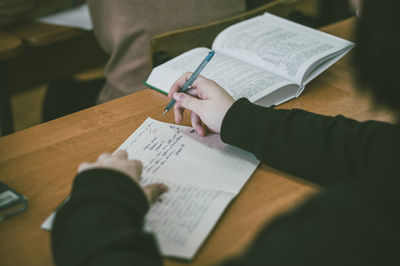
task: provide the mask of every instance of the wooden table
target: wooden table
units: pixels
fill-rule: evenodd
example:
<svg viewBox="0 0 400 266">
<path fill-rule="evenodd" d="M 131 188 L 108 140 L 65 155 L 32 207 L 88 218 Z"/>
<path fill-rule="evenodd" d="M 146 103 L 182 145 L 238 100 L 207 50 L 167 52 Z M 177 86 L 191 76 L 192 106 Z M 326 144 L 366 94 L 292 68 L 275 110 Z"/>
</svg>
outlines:
<svg viewBox="0 0 400 266">
<path fill-rule="evenodd" d="M 165 117 L 161 116 L 162 111 L 168 101 L 167 97 L 152 90 L 145 90 L 122 98 L 7 136 L 0 138 L 0 179 L 28 197 L 30 206 L 27 211 L 0 223 L 0 265 L 52 265 L 49 233 L 41 230 L 40 225 L 69 192 L 76 169 L 80 161 L 94 161 L 100 153 L 114 151 L 148 116 L 162 121 L 173 122 L 172 111 Z M 191 265 L 209 265 L 229 256 L 242 252 L 262 226 L 270 221 L 278 214 L 291 208 L 308 196 L 318 190 L 315 186 L 261 164 L 239 195 L 229 207 L 203 246 Z M 352 69 L 349 65 L 350 56 L 347 56 L 309 84 L 302 96 L 281 106 L 281 108 L 300 108 L 328 115 L 342 114 L 361 120 L 372 119 L 391 120 L 391 114 L 387 111 L 372 113 L 368 99 L 357 97 L 352 80 Z M 340 36 L 351 39 L 354 18 L 322 29 Z M 187 263 L 177 260 L 165 259 L 166 265 L 182 265 Z"/>
</svg>

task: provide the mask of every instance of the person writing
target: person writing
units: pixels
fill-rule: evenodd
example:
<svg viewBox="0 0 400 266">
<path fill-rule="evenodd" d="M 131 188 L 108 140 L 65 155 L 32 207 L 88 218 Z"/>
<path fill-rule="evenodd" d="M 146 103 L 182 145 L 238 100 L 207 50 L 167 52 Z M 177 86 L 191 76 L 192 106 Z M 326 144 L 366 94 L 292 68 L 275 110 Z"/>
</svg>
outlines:
<svg viewBox="0 0 400 266">
<path fill-rule="evenodd" d="M 223 141 L 251 152 L 264 163 L 320 185 L 324 189 L 295 209 L 276 219 L 262 230 L 245 252 L 238 257 L 224 261 L 225 265 L 399 265 L 398 244 L 400 237 L 398 208 L 400 201 L 398 190 L 400 183 L 400 125 L 374 121 L 360 122 L 340 116 L 328 117 L 300 110 L 282 110 L 258 106 L 245 99 L 234 100 L 216 83 L 199 75 L 188 94 L 177 92 L 191 73 L 186 73 L 173 84 L 170 94 L 176 101 L 174 112 L 176 122 L 181 123 L 184 109 L 190 110 L 193 128 L 201 135 L 206 135 L 208 130 L 220 134 Z M 142 190 L 137 184 L 141 170 L 141 164 L 136 161 L 129 161 L 125 152 L 119 152 L 114 155 L 103 155 L 94 163 L 83 163 L 74 182 L 70 200 L 57 214 L 53 228 L 52 243 L 54 259 L 57 265 L 161 265 L 162 261 L 153 237 L 143 230 L 143 219 L 151 201 L 168 189 L 163 184 L 155 184 Z M 377 102 L 393 108 L 398 113 L 400 109 L 400 91 L 397 82 L 397 64 L 400 60 L 400 30 L 400 17 L 396 14 L 400 7 L 400 2 L 393 0 L 384 1 L 366 0 L 362 2 L 354 61 L 360 87 L 371 93 Z"/>
</svg>

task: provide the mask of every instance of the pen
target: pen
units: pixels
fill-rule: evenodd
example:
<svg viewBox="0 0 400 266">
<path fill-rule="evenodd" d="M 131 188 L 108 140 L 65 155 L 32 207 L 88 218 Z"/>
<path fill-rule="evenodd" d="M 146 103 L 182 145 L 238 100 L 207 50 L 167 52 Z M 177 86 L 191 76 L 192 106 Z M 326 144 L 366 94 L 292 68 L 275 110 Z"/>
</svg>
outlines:
<svg viewBox="0 0 400 266">
<path fill-rule="evenodd" d="M 188 89 L 192 84 L 198 76 L 214 55 L 215 53 L 214 51 L 210 51 L 206 57 L 192 74 L 189 78 L 184 84 L 179 91 L 180 92 L 184 92 L 188 90 Z M 173 99 L 172 99 L 165 108 L 163 114 L 164 115 L 169 112 L 174 105 L 175 105 L 176 101 Z"/>
</svg>

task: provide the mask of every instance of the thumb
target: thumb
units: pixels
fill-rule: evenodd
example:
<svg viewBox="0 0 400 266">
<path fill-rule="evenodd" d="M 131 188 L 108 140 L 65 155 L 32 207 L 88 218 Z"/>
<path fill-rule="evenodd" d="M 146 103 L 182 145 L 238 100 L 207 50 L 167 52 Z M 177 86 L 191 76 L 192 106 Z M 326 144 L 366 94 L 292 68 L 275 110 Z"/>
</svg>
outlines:
<svg viewBox="0 0 400 266">
<path fill-rule="evenodd" d="M 197 113 L 200 111 L 202 103 L 202 100 L 199 99 L 187 94 L 183 93 L 175 93 L 174 92 L 173 97 L 177 103 L 186 109 L 187 109 L 196 113 Z"/>
<path fill-rule="evenodd" d="M 150 204 L 154 203 L 157 199 L 157 198 L 168 190 L 168 188 L 165 184 L 159 183 L 155 183 L 145 186 L 143 189 L 145 195 Z"/>
</svg>

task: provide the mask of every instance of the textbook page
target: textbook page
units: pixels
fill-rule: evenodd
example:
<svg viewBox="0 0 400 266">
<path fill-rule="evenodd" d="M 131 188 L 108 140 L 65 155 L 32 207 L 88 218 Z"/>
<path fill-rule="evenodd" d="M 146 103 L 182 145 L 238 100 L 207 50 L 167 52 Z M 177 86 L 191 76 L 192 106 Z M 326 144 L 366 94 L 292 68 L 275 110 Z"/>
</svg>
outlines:
<svg viewBox="0 0 400 266">
<path fill-rule="evenodd" d="M 337 54 L 338 59 L 351 49 L 354 44 L 348 41 L 320 31 L 301 25 L 267 13 L 266 14 L 230 26 L 219 34 L 214 41 L 212 48 L 219 51 L 280 75 L 300 85 L 306 73 L 313 63 L 339 51 L 343 51 L 343 53 Z"/>
<path fill-rule="evenodd" d="M 118 149 L 126 150 L 130 159 L 139 159 L 143 162 L 142 185 L 158 182 L 162 182 L 168 185 L 169 189 L 150 210 L 145 219 L 145 229 L 155 233 L 163 255 L 191 259 L 195 254 L 208 235 L 231 200 L 237 195 L 260 162 L 252 154 L 222 142 L 218 133 L 203 137 L 199 136 L 192 128 L 165 123 L 148 118 Z"/>
<path fill-rule="evenodd" d="M 217 50 L 214 56 L 204 69 L 201 74 L 207 78 L 214 80 L 220 85 L 235 99 L 245 97 L 254 102 L 279 89 L 285 86 L 296 84 L 271 72 L 226 55 Z M 207 48 L 195 48 L 178 56 L 167 62 L 155 68 L 154 68 L 146 82 L 151 87 L 168 93 L 172 85 L 180 76 L 189 71 L 195 71 L 195 70 L 210 50 Z"/>
</svg>

